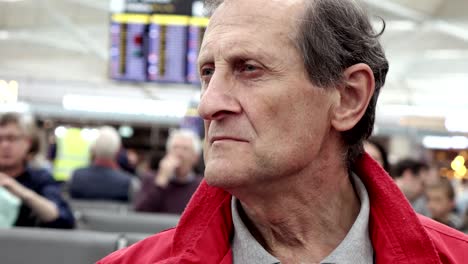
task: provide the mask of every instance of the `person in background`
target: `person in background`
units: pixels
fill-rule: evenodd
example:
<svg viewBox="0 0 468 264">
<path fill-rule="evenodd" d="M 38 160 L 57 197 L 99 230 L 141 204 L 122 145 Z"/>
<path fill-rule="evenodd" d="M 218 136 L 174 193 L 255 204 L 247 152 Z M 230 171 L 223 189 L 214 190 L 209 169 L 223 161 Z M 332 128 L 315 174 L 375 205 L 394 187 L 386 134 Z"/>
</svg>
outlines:
<svg viewBox="0 0 468 264">
<path fill-rule="evenodd" d="M 432 219 L 433 219 L 446 225 L 459 230 L 462 230 L 464 224 L 463 220 L 460 216 L 453 212 L 455 205 L 455 192 L 452 184 L 449 179 L 445 178 L 441 178 L 439 181 L 432 184 L 426 186 L 425 192 L 427 199 L 427 205 Z"/>
<path fill-rule="evenodd" d="M 369 139 L 364 142 L 364 150 L 374 159 L 382 166 L 387 173 L 390 173 L 391 170 L 389 161 L 388 160 L 388 156 L 387 152 L 383 146 L 379 143 L 376 141 Z"/>
<path fill-rule="evenodd" d="M 166 153 L 159 162 L 157 172 L 153 174 L 149 174 L 144 176 L 141 189 L 136 198 L 134 209 L 137 211 L 146 212 L 157 212 L 179 214 L 183 211 L 191 197 L 197 188 L 201 180 L 200 175 L 195 174 L 194 167 L 197 163 L 201 150 L 201 143 L 199 138 L 192 130 L 180 129 L 172 132 L 169 137 L 166 146 Z M 154 159 L 161 159 L 155 155 Z M 153 161 L 153 169 L 156 164 Z"/>
<path fill-rule="evenodd" d="M 98 262 L 99 264 L 156 263 L 248 264 L 253 263 L 376 263 L 381 264 L 408 263 L 465 263 L 468 258 L 468 237 L 462 233 L 425 217 L 417 215 L 391 178 L 363 149 L 363 143 L 372 133 L 378 94 L 385 81 L 388 63 L 378 39 L 382 32 L 375 32 L 367 14 L 357 1 L 343 0 L 227 0 L 214 2 L 211 8 L 213 13 L 205 33 L 198 58 L 198 67 L 201 77 L 201 93 L 198 113 L 204 119 L 205 131 L 204 152 L 205 166 L 204 179 L 195 193 L 176 226 L 114 253 Z"/>
<path fill-rule="evenodd" d="M 427 207 L 427 203 L 426 199 L 424 195 L 424 179 L 429 171 L 429 166 L 425 163 L 410 158 L 401 160 L 395 164 L 394 169 L 394 178 L 397 185 L 406 197 L 411 204 L 413 208 L 416 212 L 426 216 L 430 215 Z"/>
<path fill-rule="evenodd" d="M 91 150 L 93 159 L 92 164 L 88 167 L 75 170 L 72 175 L 69 185 L 69 190 L 71 198 L 75 199 L 98 200 L 112 200 L 125 202 L 131 200 L 132 195 L 139 187 L 138 179 L 120 169 L 116 162 L 117 156 L 121 146 L 121 139 L 117 131 L 112 127 L 103 127 L 99 129 L 99 133 L 96 139 L 91 146 Z"/>
<path fill-rule="evenodd" d="M 31 136 L 34 132 L 33 126 L 25 122 L 20 115 L 13 113 L 5 113 L 0 116 L 0 185 L 19 198 L 22 203 L 18 217 L 16 221 L 15 226 L 62 228 L 73 228 L 75 223 L 73 215 L 68 205 L 61 195 L 61 188 L 49 172 L 43 169 L 34 169 L 28 166 L 27 159 L 30 149 L 32 140 Z"/>
<path fill-rule="evenodd" d="M 456 208 L 459 214 L 463 216 L 467 215 L 468 213 L 468 178 L 463 178 L 460 183 L 461 185 L 461 189 L 456 196 Z M 468 221 L 468 216 L 467 219 Z M 468 229 L 468 224 L 467 227 Z"/>
<path fill-rule="evenodd" d="M 31 145 L 28 154 L 28 164 L 31 168 L 40 169 L 44 169 L 50 172 L 51 173 L 53 172 L 53 168 L 52 164 L 43 154 L 41 150 L 43 145 L 42 136 L 41 132 L 39 130 L 35 130 L 35 131 L 31 136 Z"/>
<path fill-rule="evenodd" d="M 139 159 L 138 154 L 133 150 L 132 150 L 121 148 L 117 155 L 117 163 L 121 169 L 131 174 L 132 175 L 137 175 L 136 167 Z"/>
</svg>

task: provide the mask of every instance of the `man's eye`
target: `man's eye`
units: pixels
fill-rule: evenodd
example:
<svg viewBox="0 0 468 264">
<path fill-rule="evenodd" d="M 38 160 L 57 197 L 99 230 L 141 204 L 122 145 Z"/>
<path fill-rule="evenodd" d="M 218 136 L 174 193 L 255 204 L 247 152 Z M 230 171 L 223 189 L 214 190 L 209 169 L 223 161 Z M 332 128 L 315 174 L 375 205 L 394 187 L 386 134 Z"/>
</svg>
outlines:
<svg viewBox="0 0 468 264">
<path fill-rule="evenodd" d="M 256 66 L 249 64 L 245 64 L 243 68 L 243 70 L 249 72 L 254 71 L 258 69 Z"/>
<path fill-rule="evenodd" d="M 214 68 L 210 67 L 205 67 L 201 69 L 201 76 L 209 76 L 213 75 L 214 71 Z"/>
<path fill-rule="evenodd" d="M 253 63 L 248 61 L 242 61 L 244 62 L 239 62 L 236 66 L 236 73 L 243 77 L 244 78 L 252 79 L 260 77 L 263 73 L 263 68 L 259 65 L 254 62 Z"/>
</svg>

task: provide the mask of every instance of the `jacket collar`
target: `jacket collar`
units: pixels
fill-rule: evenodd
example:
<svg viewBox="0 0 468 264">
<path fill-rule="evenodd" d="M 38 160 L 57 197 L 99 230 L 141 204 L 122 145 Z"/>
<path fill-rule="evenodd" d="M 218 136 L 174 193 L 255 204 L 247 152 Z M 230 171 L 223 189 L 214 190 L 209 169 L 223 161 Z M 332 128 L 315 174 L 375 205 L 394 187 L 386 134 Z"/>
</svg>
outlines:
<svg viewBox="0 0 468 264">
<path fill-rule="evenodd" d="M 93 165 L 96 166 L 109 168 L 114 169 L 119 169 L 119 167 L 117 163 L 113 160 L 99 158 L 95 158 L 94 162 L 93 160 Z"/>
<path fill-rule="evenodd" d="M 371 205 L 369 227 L 372 243 L 374 247 L 376 255 L 376 263 L 440 263 L 438 254 L 434 245 L 408 201 L 387 173 L 369 155 L 365 154 L 355 163 L 355 172 L 361 179 L 365 185 L 368 192 Z"/>
<path fill-rule="evenodd" d="M 355 164 L 354 171 L 362 180 L 369 194 L 370 206 L 369 230 L 376 256 L 376 263 L 440 263 L 435 247 L 410 205 L 388 174 L 368 155 L 364 154 Z M 230 203 L 231 195 L 222 189 L 210 186 L 203 180 L 184 212 L 175 231 L 171 255 L 179 259 L 182 264 L 185 260 L 198 261 L 205 263 L 232 263 L 230 244 L 233 232 L 233 227 Z"/>
</svg>

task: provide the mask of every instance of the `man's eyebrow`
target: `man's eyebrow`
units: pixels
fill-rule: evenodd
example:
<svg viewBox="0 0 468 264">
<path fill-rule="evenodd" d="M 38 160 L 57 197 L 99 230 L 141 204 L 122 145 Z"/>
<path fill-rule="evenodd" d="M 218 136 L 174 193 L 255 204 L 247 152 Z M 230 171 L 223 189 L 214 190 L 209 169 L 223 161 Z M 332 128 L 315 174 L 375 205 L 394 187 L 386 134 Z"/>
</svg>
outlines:
<svg viewBox="0 0 468 264">
<path fill-rule="evenodd" d="M 271 60 L 274 56 L 273 54 L 269 54 L 261 49 L 257 47 L 258 48 L 242 48 L 226 49 L 229 50 L 222 55 L 222 59 L 226 61 L 231 61 L 240 59 L 249 60 L 247 59 L 259 60 L 266 63 Z M 198 59 L 198 64 L 201 64 L 207 61 L 213 60 L 214 55 L 209 52 L 200 52 Z"/>
</svg>

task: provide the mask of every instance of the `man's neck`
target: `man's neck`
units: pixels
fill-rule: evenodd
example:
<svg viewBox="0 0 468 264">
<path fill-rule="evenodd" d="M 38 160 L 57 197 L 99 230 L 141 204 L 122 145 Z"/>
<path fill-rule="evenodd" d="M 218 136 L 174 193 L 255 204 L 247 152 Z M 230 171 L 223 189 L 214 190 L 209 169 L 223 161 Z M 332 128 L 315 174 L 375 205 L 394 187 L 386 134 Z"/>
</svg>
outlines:
<svg viewBox="0 0 468 264">
<path fill-rule="evenodd" d="M 241 217 L 252 234 L 266 250 L 284 263 L 319 262 L 332 252 L 344 238 L 352 226 L 359 212 L 360 204 L 359 199 L 356 194 L 347 171 L 343 169 L 339 171 L 333 168 L 328 174 L 313 175 L 288 179 L 277 186 L 268 186 L 263 193 L 257 192 L 255 197 L 244 196 L 238 197 L 242 204 Z"/>
<path fill-rule="evenodd" d="M 117 162 L 115 160 L 106 158 L 95 158 L 93 162 L 94 165 L 99 166 L 106 167 L 114 169 L 118 169 L 119 168 Z"/>
</svg>

